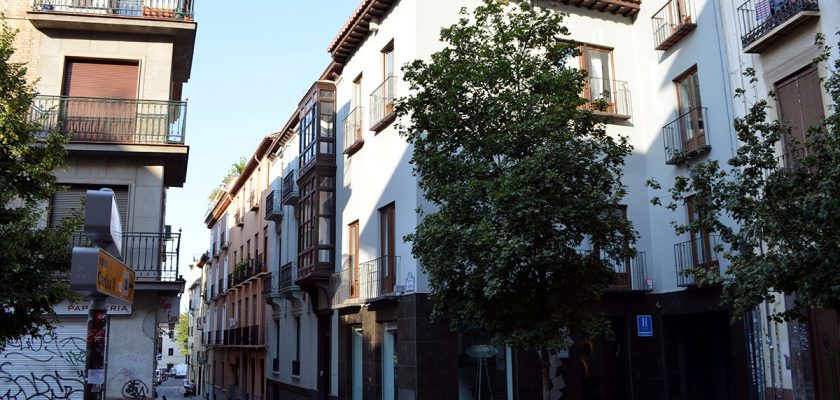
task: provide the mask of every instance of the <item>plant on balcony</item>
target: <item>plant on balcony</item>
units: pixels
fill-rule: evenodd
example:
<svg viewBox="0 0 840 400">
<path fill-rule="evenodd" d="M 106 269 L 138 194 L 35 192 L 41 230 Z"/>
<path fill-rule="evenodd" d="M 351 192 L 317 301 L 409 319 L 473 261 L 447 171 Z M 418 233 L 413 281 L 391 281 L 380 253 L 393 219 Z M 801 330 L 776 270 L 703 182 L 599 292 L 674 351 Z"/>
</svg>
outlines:
<svg viewBox="0 0 840 400">
<path fill-rule="evenodd" d="M 214 202 L 219 196 L 225 192 L 230 181 L 239 176 L 244 170 L 244 168 L 247 163 L 247 159 L 243 155 L 238 161 L 231 165 L 231 166 L 218 187 L 214 188 L 208 196 L 208 202 Z"/>
<path fill-rule="evenodd" d="M 0 331 L 0 351 L 11 341 L 30 335 L 38 337 L 53 330 L 55 321 L 52 306 L 72 296 L 65 279 L 56 279 L 56 273 L 68 273 L 70 265 L 70 253 L 68 245 L 71 235 L 79 226 L 79 217 L 67 220 L 57 226 L 42 227 L 40 222 L 46 205 L 57 188 L 56 179 L 52 172 L 62 166 L 65 154 L 63 146 L 66 137 L 57 133 L 46 135 L 47 139 L 38 144 L 34 133 L 43 131 L 28 116 L 35 92 L 32 84 L 27 82 L 25 65 L 10 61 L 14 52 L 13 44 L 16 32 L 4 24 L 0 33 L 0 183 L 0 243 Z"/>
<path fill-rule="evenodd" d="M 840 60 L 834 60 L 833 65 L 825 65 L 830 74 L 824 85 L 832 100 L 831 112 L 822 125 L 811 127 L 805 143 L 793 144 L 798 151 L 807 150 L 793 160 L 778 157 L 777 148 L 790 130 L 786 122 L 769 119 L 767 111 L 774 102 L 774 95 L 755 101 L 743 118 L 735 118 L 734 125 L 740 147 L 725 167 L 714 160 L 692 165 L 687 176 L 678 177 L 670 189 L 667 207 L 674 210 L 690 196 L 706 199 L 695 204 L 699 217 L 692 224 L 675 224 L 678 233 L 693 231 L 718 232 L 723 243 L 717 249 L 730 263 L 726 276 L 696 271 L 702 284 L 723 283 L 723 301 L 734 307 L 733 318 L 738 318 L 765 301 L 774 301 L 776 293 L 794 294 L 795 306 L 773 316 L 778 320 L 800 317 L 806 308 L 825 308 L 840 310 L 840 275 L 837 264 L 840 259 L 840 117 Z M 816 43 L 824 52 L 815 62 L 828 64 L 829 51 L 820 35 Z M 746 74 L 752 84 L 756 82 L 755 70 L 748 70 Z M 739 88 L 736 96 L 747 97 L 747 91 Z M 662 188 L 658 182 L 649 182 L 654 189 Z M 661 204 L 660 198 L 653 198 L 654 204 Z"/>
<path fill-rule="evenodd" d="M 526 2 L 511 4 L 505 1 L 488 0 L 471 15 L 464 10 L 458 23 L 440 31 L 446 48 L 432 55 L 431 61 L 415 60 L 402 70 L 413 94 L 397 103 L 397 115 L 406 122 L 400 131 L 414 147 L 412 162 L 425 196 L 436 209 L 421 211 L 422 219 L 414 233 L 406 237 L 429 276 L 435 317 L 448 317 L 454 326 L 477 326 L 493 334 L 496 343 L 538 351 L 543 362 L 543 395 L 550 399 L 549 350 L 568 347 L 570 331 L 593 338 L 607 334 L 610 328 L 601 314 L 591 312 L 603 290 L 615 281 L 610 259 L 623 260 L 631 256 L 635 233 L 627 220 L 613 211 L 626 192 L 621 182 L 624 159 L 632 150 L 625 137 L 608 136 L 601 119 L 585 108 L 581 96 L 586 74 L 565 64 L 565 60 L 577 53 L 577 47 L 555 40 L 570 33 L 562 24 L 562 14 L 530 8 Z M 585 237 L 591 237 L 608 257 L 578 251 Z"/>
<path fill-rule="evenodd" d="M 249 267 L 249 263 L 248 260 L 242 260 L 236 264 L 234 268 L 234 279 L 238 280 L 243 279 L 246 275 Z"/>
</svg>

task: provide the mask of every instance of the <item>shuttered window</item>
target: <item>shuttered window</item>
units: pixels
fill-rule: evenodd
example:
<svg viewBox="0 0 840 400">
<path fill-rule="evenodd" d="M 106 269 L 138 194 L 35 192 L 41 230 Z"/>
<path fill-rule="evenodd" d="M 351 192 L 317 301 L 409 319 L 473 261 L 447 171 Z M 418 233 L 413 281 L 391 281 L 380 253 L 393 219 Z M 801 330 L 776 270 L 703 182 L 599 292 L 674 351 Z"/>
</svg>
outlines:
<svg viewBox="0 0 840 400">
<path fill-rule="evenodd" d="M 85 196 L 87 190 L 99 190 L 105 186 L 77 185 L 73 185 L 62 191 L 56 192 L 53 196 L 50 211 L 50 225 L 55 226 L 61 222 L 64 218 L 68 217 L 73 210 L 79 210 L 83 213 L 82 206 L 82 202 Z M 114 191 L 117 205 L 120 212 L 120 217 L 123 229 L 127 229 L 128 208 L 129 206 L 127 186 L 106 186 Z"/>
<path fill-rule="evenodd" d="M 70 59 L 66 61 L 64 83 L 62 91 L 63 96 L 108 98 L 119 99 L 137 99 L 137 85 L 139 74 L 139 63 L 135 61 L 124 62 L 120 61 L 114 61 Z"/>
<path fill-rule="evenodd" d="M 786 153 L 794 150 L 790 143 L 795 141 L 802 145 L 806 140 L 806 134 L 809 128 L 820 124 L 825 117 L 825 108 L 823 104 L 819 77 L 816 68 L 808 68 L 776 84 L 776 90 L 779 108 L 779 116 L 790 124 L 790 133 L 786 140 Z"/>
</svg>

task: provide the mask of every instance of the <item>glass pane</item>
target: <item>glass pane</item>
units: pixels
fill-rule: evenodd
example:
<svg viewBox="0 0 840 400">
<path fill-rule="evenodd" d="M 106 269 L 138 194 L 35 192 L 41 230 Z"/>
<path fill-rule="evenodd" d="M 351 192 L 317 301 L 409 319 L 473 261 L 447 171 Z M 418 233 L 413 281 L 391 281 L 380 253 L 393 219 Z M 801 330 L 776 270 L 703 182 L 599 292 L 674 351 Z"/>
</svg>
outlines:
<svg viewBox="0 0 840 400">
<path fill-rule="evenodd" d="M 328 249 L 322 249 L 318 251 L 318 262 L 332 262 L 332 251 Z"/>
<path fill-rule="evenodd" d="M 389 77 L 394 75 L 394 54 L 392 50 L 384 53 L 384 60 L 385 66 L 384 70 L 385 78 Z"/>
<path fill-rule="evenodd" d="M 331 239 L 332 227 L 332 217 L 319 217 L 318 242 L 319 245 L 331 245 L 332 243 Z"/>
</svg>

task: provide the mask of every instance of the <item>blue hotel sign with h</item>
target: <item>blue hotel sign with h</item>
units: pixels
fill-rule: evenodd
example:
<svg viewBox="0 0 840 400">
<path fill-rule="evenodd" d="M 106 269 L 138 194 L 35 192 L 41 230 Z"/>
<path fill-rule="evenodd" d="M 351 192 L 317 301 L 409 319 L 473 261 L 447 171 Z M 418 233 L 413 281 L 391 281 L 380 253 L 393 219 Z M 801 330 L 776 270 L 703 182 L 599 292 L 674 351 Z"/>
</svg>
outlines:
<svg viewBox="0 0 840 400">
<path fill-rule="evenodd" d="M 653 337 L 652 315 L 637 315 L 637 331 L 639 337 Z"/>
</svg>

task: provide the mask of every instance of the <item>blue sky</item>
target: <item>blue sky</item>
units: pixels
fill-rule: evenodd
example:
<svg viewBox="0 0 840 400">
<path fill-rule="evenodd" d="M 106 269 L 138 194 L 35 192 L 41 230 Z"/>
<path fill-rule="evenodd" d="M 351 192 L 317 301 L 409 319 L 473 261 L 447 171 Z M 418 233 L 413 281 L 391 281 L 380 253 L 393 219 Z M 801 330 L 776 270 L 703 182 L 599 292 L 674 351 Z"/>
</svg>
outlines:
<svg viewBox="0 0 840 400">
<path fill-rule="evenodd" d="M 180 271 L 190 285 L 198 275 L 197 271 L 190 272 L 188 266 L 192 259 L 208 249 L 210 240 L 203 219 L 207 206 L 207 197 L 233 163 L 241 157 L 252 155 L 261 138 L 280 129 L 294 110 L 301 97 L 329 63 L 328 45 L 362 0 L 329 0 L 220 2 L 213 0 L 198 0 L 196 4 L 197 37 L 191 77 L 184 89 L 184 96 L 189 99 L 186 138 L 190 151 L 187 179 L 184 188 L 171 188 L 167 195 L 167 222 L 174 230 L 183 229 L 180 253 Z"/>
</svg>

